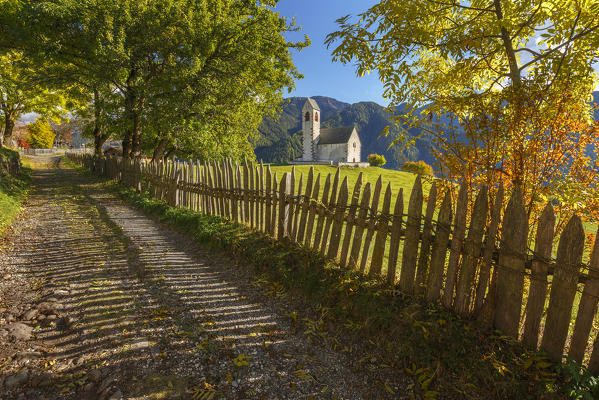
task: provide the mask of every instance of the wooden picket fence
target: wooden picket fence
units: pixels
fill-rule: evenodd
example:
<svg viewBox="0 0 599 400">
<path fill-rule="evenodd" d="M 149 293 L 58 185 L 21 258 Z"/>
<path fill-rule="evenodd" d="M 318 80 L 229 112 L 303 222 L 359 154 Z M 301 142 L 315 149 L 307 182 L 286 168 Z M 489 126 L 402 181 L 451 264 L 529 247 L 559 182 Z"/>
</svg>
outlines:
<svg viewBox="0 0 599 400">
<path fill-rule="evenodd" d="M 248 162 L 238 166 L 231 161 L 182 163 L 133 161 L 116 157 L 98 158 L 85 154 L 69 153 L 70 159 L 108 178 L 115 179 L 137 190 L 149 190 L 155 198 L 205 214 L 216 215 L 241 223 L 279 239 L 285 238 L 315 250 L 327 258 L 337 260 L 342 267 L 355 268 L 374 277 L 380 277 L 406 294 L 424 296 L 428 301 L 438 302 L 465 318 L 476 318 L 521 341 L 531 349 L 543 349 L 552 360 L 560 361 L 565 354 L 599 375 L 599 339 L 595 340 L 599 320 L 596 316 L 599 297 L 599 234 L 592 247 L 590 262 L 583 265 L 586 236 L 579 216 L 572 217 L 558 240 L 557 256 L 553 258 L 556 216 L 551 204 L 547 204 L 537 224 L 534 250 L 527 248 L 529 224 L 520 189 L 515 188 L 504 211 L 504 190 L 500 187 L 492 200 L 484 187 L 477 192 L 473 208 L 469 213 L 467 187 L 462 184 L 455 202 L 449 189 L 440 197 L 435 182 L 431 187 L 425 204 L 421 179 L 417 178 L 409 198 L 407 213 L 404 213 L 404 195 L 401 189 L 393 202 L 390 183 L 384 190 L 381 176 L 374 185 L 364 182 L 361 174 L 351 192 L 346 177 L 341 182 L 340 171 L 323 179 L 311 169 L 304 184 L 304 176 L 297 177 L 294 170 L 280 178 L 267 167 Z"/>
</svg>

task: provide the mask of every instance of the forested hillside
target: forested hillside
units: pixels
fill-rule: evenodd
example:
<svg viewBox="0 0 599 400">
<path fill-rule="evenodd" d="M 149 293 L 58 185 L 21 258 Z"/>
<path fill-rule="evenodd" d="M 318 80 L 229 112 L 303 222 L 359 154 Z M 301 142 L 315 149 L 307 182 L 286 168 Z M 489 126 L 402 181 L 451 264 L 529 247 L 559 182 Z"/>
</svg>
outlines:
<svg viewBox="0 0 599 400">
<path fill-rule="evenodd" d="M 429 149 L 430 141 L 425 138 L 416 142 L 416 146 L 406 149 L 402 144 L 389 148 L 390 143 L 400 135 L 400 129 L 396 127 L 391 127 L 389 136 L 378 138 L 384 128 L 390 124 L 390 114 L 381 106 L 372 102 L 362 102 L 354 104 L 343 103 L 329 97 L 314 96 L 321 110 L 322 118 L 321 128 L 327 128 L 356 125 L 362 144 L 362 162 L 371 153 L 384 154 L 387 161 L 387 168 L 397 168 L 407 161 L 423 160 L 429 163 L 433 162 L 433 157 Z M 262 159 L 266 162 L 285 163 L 301 156 L 301 109 L 306 100 L 305 96 L 289 98 L 278 120 L 266 119 L 259 128 L 260 137 L 256 145 L 255 153 L 258 159 Z M 416 136 L 417 132 L 408 132 L 407 136 L 411 137 Z"/>
</svg>

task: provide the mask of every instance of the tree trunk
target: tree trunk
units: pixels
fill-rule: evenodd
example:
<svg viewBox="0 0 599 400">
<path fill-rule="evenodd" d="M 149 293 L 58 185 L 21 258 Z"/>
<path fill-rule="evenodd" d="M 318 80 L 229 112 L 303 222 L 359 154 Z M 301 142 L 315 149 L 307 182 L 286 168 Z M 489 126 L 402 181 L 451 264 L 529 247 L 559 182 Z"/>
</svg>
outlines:
<svg viewBox="0 0 599 400">
<path fill-rule="evenodd" d="M 160 140 L 158 144 L 155 148 L 153 153 L 152 162 L 155 162 L 164 157 L 165 152 L 169 139 L 170 138 L 166 137 Z"/>
<path fill-rule="evenodd" d="M 107 135 L 103 134 L 100 122 L 101 116 L 101 108 L 99 104 L 99 92 L 94 88 L 94 132 L 93 130 L 95 155 L 98 156 L 102 156 L 103 154 L 102 149 L 103 145 L 107 139 Z"/>
<path fill-rule="evenodd" d="M 12 138 L 13 130 L 15 123 L 13 114 L 5 111 L 5 123 L 3 135 L 3 142 L 4 146 L 9 146 Z"/>
</svg>

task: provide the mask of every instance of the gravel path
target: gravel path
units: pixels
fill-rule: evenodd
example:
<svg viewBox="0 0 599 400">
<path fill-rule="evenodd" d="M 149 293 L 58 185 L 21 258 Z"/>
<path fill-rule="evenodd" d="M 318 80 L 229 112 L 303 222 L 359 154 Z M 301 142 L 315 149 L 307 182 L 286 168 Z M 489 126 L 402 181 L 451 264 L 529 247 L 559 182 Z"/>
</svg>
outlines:
<svg viewBox="0 0 599 400">
<path fill-rule="evenodd" d="M 58 159 L 38 159 L 51 165 L 34 171 L 34 188 L 24 212 L 0 250 L 0 399 L 335 399 L 377 398 L 363 377 L 352 370 L 346 356 L 307 338 L 278 306 L 281 299 L 265 297 L 259 282 L 244 268 L 237 268 L 223 256 L 198 247 L 185 237 L 166 229 L 77 172 L 52 163 Z"/>
</svg>

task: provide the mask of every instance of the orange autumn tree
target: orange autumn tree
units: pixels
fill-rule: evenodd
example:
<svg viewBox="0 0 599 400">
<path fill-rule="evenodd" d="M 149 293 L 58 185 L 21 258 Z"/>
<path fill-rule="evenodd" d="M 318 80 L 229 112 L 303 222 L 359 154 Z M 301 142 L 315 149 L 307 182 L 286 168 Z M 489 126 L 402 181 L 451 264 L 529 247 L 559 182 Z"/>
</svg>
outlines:
<svg viewBox="0 0 599 400">
<path fill-rule="evenodd" d="M 515 182 L 522 186 L 529 218 L 533 224 L 548 201 L 553 201 L 558 217 L 558 232 L 573 214 L 580 214 L 588 221 L 599 222 L 599 123 L 592 119 L 588 103 L 579 100 L 588 92 L 584 90 L 577 91 L 565 81 L 563 85 L 546 86 L 528 81 L 524 90 L 520 92 L 517 107 L 506 107 L 506 96 L 513 96 L 509 91 L 503 91 L 472 99 L 470 115 L 455 124 L 431 124 L 424 128 L 434 135 L 439 149 L 438 166 L 443 176 L 456 180 L 466 177 L 469 185 L 474 188 L 484 184 L 495 189 L 501 181 L 509 190 Z"/>
</svg>

